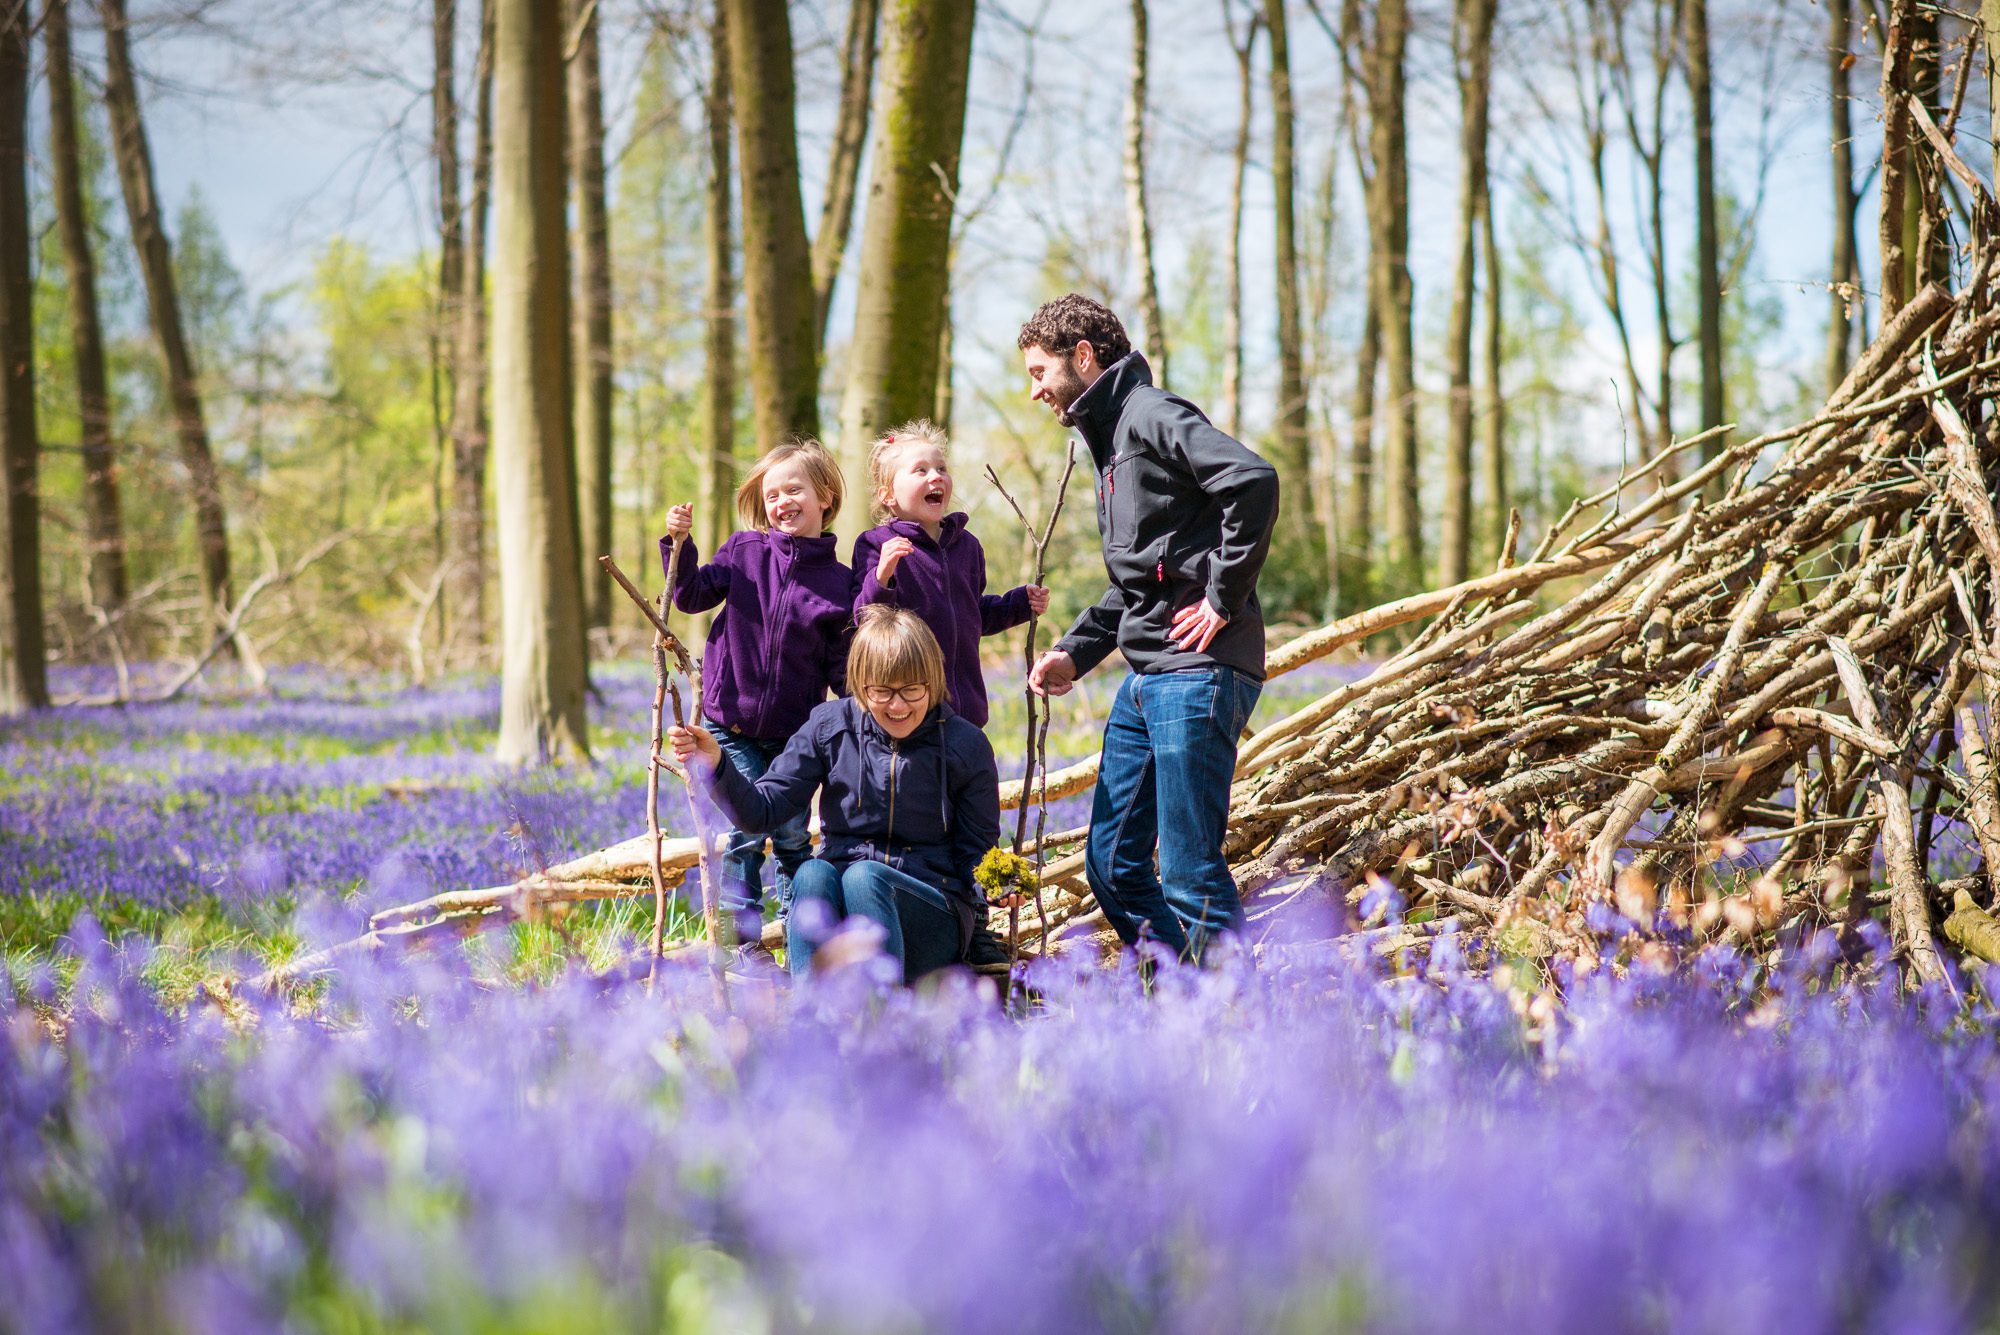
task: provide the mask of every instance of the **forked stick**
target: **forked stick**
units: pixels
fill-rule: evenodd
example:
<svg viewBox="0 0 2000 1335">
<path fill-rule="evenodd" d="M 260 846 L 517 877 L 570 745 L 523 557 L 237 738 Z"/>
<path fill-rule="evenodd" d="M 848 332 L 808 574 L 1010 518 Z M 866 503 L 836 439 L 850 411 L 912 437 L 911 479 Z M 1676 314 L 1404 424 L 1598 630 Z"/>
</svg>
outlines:
<svg viewBox="0 0 2000 1335">
<path fill-rule="evenodd" d="M 670 768 L 685 784 L 699 850 L 699 875 L 711 971 L 718 1002 L 727 1006 L 723 947 L 713 853 L 706 822 L 690 772 L 667 759 L 663 751 L 663 703 L 670 700 L 675 727 L 687 726 L 679 689 L 668 669 L 667 656 L 671 653 L 680 671 L 687 676 L 697 701 L 700 697 L 700 673 L 686 647 L 668 626 L 665 617 L 684 542 L 677 538 L 670 547 L 667 566 L 667 586 L 656 606 L 642 595 L 607 553 L 598 562 L 639 608 L 656 631 L 652 649 L 656 679 L 648 767 L 648 828 L 651 841 L 651 871 L 655 892 L 655 913 L 647 987 L 652 987 L 664 949 L 664 922 L 666 911 L 666 882 L 662 861 L 663 834 L 658 812 L 658 773 L 661 768 Z"/>
<path fill-rule="evenodd" d="M 1019 855 L 1025 841 L 1030 792 L 1039 768 L 1043 778 L 1041 804 L 1043 824 L 1046 820 L 1046 714 L 1038 720 L 1038 699 L 1032 688 L 1023 686 L 1027 709 L 1026 760 L 1012 852 Z M 1075 442 L 1072 437 L 1068 446 L 1065 469 L 1058 483 L 1053 508 L 1040 533 L 989 464 L 985 471 L 990 483 L 1009 504 L 1025 528 L 1035 551 L 1033 585 L 1043 585 L 1047 549 L 1066 500 L 1067 487 L 1075 468 Z M 1024 670 L 1032 672 L 1036 656 L 1039 616 L 1031 608 L 1024 648 Z M 1009 939 L 1010 963 L 1018 961 L 1018 898 L 1009 912 Z M 1035 856 L 1037 914 L 1041 915 L 1040 878 L 1043 860 L 1039 842 Z"/>
</svg>

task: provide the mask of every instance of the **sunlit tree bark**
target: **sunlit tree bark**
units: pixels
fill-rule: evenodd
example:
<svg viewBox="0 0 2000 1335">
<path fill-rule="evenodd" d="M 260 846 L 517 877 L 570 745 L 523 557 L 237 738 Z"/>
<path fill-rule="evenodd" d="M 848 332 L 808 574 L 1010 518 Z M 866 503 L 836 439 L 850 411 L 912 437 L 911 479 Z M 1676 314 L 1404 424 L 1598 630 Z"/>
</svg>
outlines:
<svg viewBox="0 0 2000 1335">
<path fill-rule="evenodd" d="M 452 415 L 453 485 L 448 537 L 450 571 L 447 582 L 447 613 L 458 624 L 453 638 L 472 647 L 491 641 L 487 622 L 486 493 L 489 444 L 486 282 L 486 239 L 491 200 L 494 12 L 492 0 L 484 0 L 475 79 L 474 151 L 457 308 L 458 333 L 454 341 L 454 405 Z"/>
<path fill-rule="evenodd" d="M 1474 403 L 1471 377 L 1478 220 L 1485 187 L 1491 49 L 1496 0 L 1458 0 L 1454 25 L 1461 114 L 1460 157 L 1460 194 L 1451 307 L 1447 337 L 1449 393 L 1438 582 L 1453 585 L 1469 577 L 1471 543 Z"/>
<path fill-rule="evenodd" d="M 62 245 L 77 382 L 89 583 L 93 600 L 102 608 L 115 609 L 124 603 L 128 590 L 125 545 L 96 275 L 80 167 L 67 0 L 48 0 L 44 21 L 50 124 L 50 157 L 56 218 Z"/>
<path fill-rule="evenodd" d="M 493 107 L 494 158 L 491 347 L 494 408 L 493 447 L 499 532 L 502 639 L 502 700 L 498 755 L 503 762 L 531 763 L 588 755 L 585 703 L 586 682 L 579 557 L 576 548 L 569 355 L 569 301 L 565 209 L 564 14 L 561 0 L 496 0 Z"/>
<path fill-rule="evenodd" d="M 848 248 L 858 188 L 860 166 L 868 132 L 881 0 L 851 0 L 843 44 L 841 93 L 819 225 L 812 239 L 811 256 L 817 337 L 823 344 L 833 290 Z"/>
<path fill-rule="evenodd" d="M 1825 390 L 1830 396 L 1848 372 L 1854 305 L 1864 300 L 1857 281 L 1856 191 L 1854 182 L 1850 79 L 1852 16 L 1850 0 L 1826 0 L 1828 31 L 1828 76 L 1832 173 L 1832 217 L 1831 298 L 1824 375 Z M 2000 0 L 1989 0 L 1993 8 L 2000 12 Z"/>
<path fill-rule="evenodd" d="M 1152 226 L 1147 203 L 1145 157 L 1147 102 L 1148 33 L 1146 0 L 1130 0 L 1131 46 L 1123 163 L 1128 237 L 1140 283 L 1140 318 L 1145 328 L 1144 348 L 1158 384 L 1170 386 L 1168 342 L 1163 321 L 1153 249 Z"/>
<path fill-rule="evenodd" d="M 1720 264 L 1707 0 L 1681 0 L 1686 74 L 1693 121 L 1697 228 L 1697 285 L 1701 379 L 1701 431 L 1722 424 L 1725 415 L 1723 357 L 1722 277 Z M 1725 445 L 1718 436 L 1703 445 L 1704 458 L 1713 458 Z"/>
<path fill-rule="evenodd" d="M 811 258 L 804 226 L 796 139 L 793 51 L 788 0 L 728 0 L 728 35 L 741 187 L 743 272 L 753 422 L 759 446 L 766 449 L 792 434 L 819 435 L 817 322 Z"/>
<path fill-rule="evenodd" d="M 225 508 L 219 474 L 211 451 L 193 356 L 186 337 L 169 243 L 160 207 L 130 56 L 125 0 L 101 0 L 106 54 L 106 98 L 112 129 L 114 154 L 155 335 L 160 350 L 182 458 L 188 473 L 196 523 L 204 590 L 213 608 L 225 608 L 231 599 Z"/>
<path fill-rule="evenodd" d="M 733 528 L 732 498 L 735 485 L 735 405 L 737 389 L 731 117 L 726 3 L 717 0 L 710 31 L 710 77 L 705 106 L 709 166 L 704 223 L 706 270 L 704 306 L 704 466 L 702 470 L 701 507 L 704 539 L 712 552 Z"/>
<path fill-rule="evenodd" d="M 1294 499 L 1308 559 L 1315 569 L 1324 564 L 1325 554 L 1319 550 L 1323 534 L 1313 500 L 1309 434 L 1310 406 L 1304 378 L 1296 228 L 1296 178 L 1292 84 L 1285 0 L 1266 0 L 1264 11 L 1270 54 L 1269 79 L 1272 129 L 1271 168 L 1275 223 L 1274 254 L 1277 306 L 1278 401 L 1276 423 L 1278 468 L 1285 497 Z"/>
<path fill-rule="evenodd" d="M 964 125 L 974 13 L 969 0 L 890 0 L 885 12 L 881 115 L 877 119 L 861 254 L 862 269 L 870 278 L 859 288 L 842 417 L 842 438 L 850 452 L 849 478 L 861 477 L 858 452 L 879 430 L 932 412 L 936 403 L 941 333 L 948 292 L 951 230 Z M 866 505 L 854 505 L 840 515 L 842 532 L 866 528 Z"/>
<path fill-rule="evenodd" d="M 574 416 L 586 627 L 609 626 L 613 595 L 609 576 L 595 558 L 615 550 L 612 529 L 612 414 L 613 410 L 612 285 L 606 194 L 603 112 L 599 55 L 600 7 L 595 0 L 570 0 L 574 54 L 567 66 L 570 171 L 576 198 L 578 297 L 571 348 L 575 395 Z"/>
<path fill-rule="evenodd" d="M 4 429 L 5 503 L 5 600 L 0 612 L 6 623 L 0 638 L 0 715 L 49 704 L 40 568 L 39 455 L 35 400 L 31 240 L 28 201 L 26 124 L 30 70 L 30 10 L 24 2 L 0 8 L 0 429 Z"/>
</svg>

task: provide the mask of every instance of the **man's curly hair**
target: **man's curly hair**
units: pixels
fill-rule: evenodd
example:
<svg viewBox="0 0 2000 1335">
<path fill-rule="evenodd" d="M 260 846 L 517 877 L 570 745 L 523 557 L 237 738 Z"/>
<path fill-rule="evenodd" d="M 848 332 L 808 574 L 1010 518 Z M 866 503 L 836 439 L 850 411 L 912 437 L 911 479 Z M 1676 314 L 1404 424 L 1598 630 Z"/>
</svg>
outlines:
<svg viewBox="0 0 2000 1335">
<path fill-rule="evenodd" d="M 1079 342 L 1091 343 L 1099 366 L 1110 366 L 1131 352 L 1130 340 L 1119 318 L 1105 305 L 1084 295 L 1073 292 L 1043 304 L 1022 327 L 1018 341 L 1021 351 L 1035 346 L 1051 354 L 1061 355 L 1073 352 Z"/>
</svg>

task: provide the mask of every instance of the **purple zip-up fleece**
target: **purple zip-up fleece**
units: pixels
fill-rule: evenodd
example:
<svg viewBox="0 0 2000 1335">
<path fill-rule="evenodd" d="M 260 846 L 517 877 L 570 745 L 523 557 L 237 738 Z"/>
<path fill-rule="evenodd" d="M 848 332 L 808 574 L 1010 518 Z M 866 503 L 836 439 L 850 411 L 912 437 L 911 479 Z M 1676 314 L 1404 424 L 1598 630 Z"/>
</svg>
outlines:
<svg viewBox="0 0 2000 1335">
<path fill-rule="evenodd" d="M 698 612 L 722 605 L 710 627 L 703 659 L 703 712 L 708 718 L 757 740 L 788 740 L 831 690 L 845 695 L 845 661 L 852 628 L 852 574 L 837 558 L 835 537 L 800 538 L 776 531 L 744 530 L 730 536 L 706 566 L 689 538 L 677 571 L 674 605 L 683 612 Z M 662 537 L 661 554 L 664 568 L 672 545 Z"/>
<path fill-rule="evenodd" d="M 997 595 L 986 594 L 986 569 L 981 543 L 966 529 L 967 517 L 962 511 L 945 516 L 936 541 L 916 522 L 896 518 L 863 534 L 856 540 L 853 559 L 856 580 L 855 609 L 877 602 L 913 610 L 933 631 L 943 651 L 949 704 L 960 717 L 983 729 L 988 721 L 989 709 L 979 658 L 979 639 L 1025 623 L 1031 614 L 1025 585 Z M 901 560 L 887 587 L 875 578 L 881 548 L 892 536 L 910 538 L 914 550 Z"/>
</svg>

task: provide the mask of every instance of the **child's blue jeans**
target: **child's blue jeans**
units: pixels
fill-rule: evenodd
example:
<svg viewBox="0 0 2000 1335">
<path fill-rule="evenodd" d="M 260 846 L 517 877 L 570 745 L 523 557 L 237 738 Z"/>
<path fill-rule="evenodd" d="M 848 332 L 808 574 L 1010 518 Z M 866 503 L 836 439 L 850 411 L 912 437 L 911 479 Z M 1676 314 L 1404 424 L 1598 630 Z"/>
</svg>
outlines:
<svg viewBox="0 0 2000 1335">
<path fill-rule="evenodd" d="M 739 939 L 754 942 L 763 927 L 761 910 L 765 836 L 731 829 L 722 863 L 721 910 L 734 916 Z M 775 887 L 781 916 L 790 911 L 793 877 L 801 863 L 811 856 L 811 839 L 807 815 L 803 813 L 769 834 L 775 861 Z M 704 718 L 704 723 L 733 767 L 744 777 L 753 780 L 760 778 L 785 745 L 785 740 L 757 739 Z"/>
<path fill-rule="evenodd" d="M 802 864 L 793 880 L 797 903 L 787 925 L 787 965 L 793 977 L 803 977 L 809 971 L 814 950 L 808 901 L 815 901 L 826 906 L 820 926 L 827 927 L 855 916 L 877 923 L 884 931 L 883 953 L 902 962 L 906 983 L 959 959 L 960 928 L 958 915 L 941 889 L 872 859 L 855 861 L 843 869 L 816 857 Z"/>
</svg>

